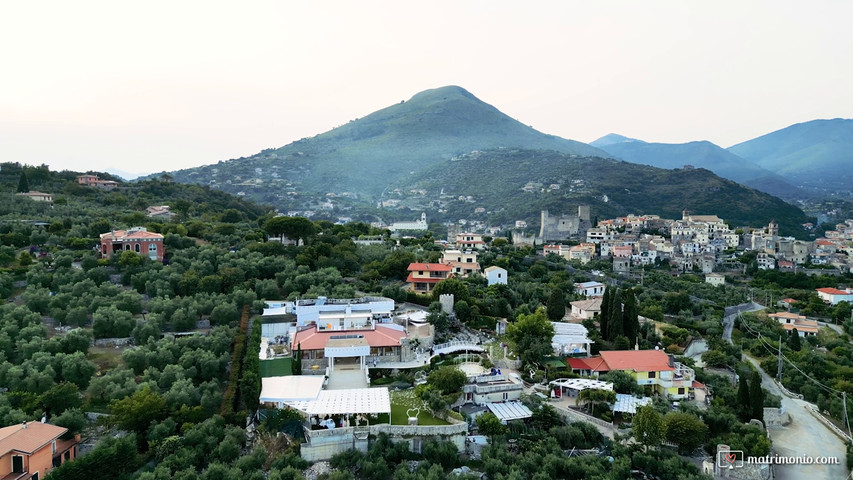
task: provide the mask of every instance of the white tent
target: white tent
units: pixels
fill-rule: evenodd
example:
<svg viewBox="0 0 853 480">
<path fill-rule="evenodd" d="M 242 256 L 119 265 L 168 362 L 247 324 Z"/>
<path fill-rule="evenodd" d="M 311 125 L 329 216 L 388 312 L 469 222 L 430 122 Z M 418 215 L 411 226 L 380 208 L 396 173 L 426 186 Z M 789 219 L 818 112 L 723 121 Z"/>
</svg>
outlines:
<svg viewBox="0 0 853 480">
<path fill-rule="evenodd" d="M 390 415 L 391 409 L 389 389 L 385 387 L 372 388 L 335 390 L 322 390 L 314 401 L 308 402 L 305 409 L 306 413 L 310 415 L 361 414 L 377 414 L 386 413 Z"/>
<path fill-rule="evenodd" d="M 562 388 L 580 391 L 587 389 L 598 389 L 612 391 L 613 389 L 613 383 L 594 379 L 582 378 L 563 378 L 555 380 L 549 382 L 550 385 L 562 387 Z"/>
</svg>

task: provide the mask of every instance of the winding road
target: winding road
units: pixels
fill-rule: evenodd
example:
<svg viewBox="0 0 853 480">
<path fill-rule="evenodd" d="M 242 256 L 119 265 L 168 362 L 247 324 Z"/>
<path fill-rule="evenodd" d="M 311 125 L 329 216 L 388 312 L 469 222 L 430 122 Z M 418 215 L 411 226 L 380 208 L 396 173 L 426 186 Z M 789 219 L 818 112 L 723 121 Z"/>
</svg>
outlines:
<svg viewBox="0 0 853 480">
<path fill-rule="evenodd" d="M 838 457 L 839 465 L 776 465 L 775 470 L 775 479 L 780 480 L 811 479 L 846 479 L 850 473 L 846 469 L 846 448 L 841 439 L 808 411 L 811 404 L 803 400 L 786 397 L 771 378 L 761 369 L 757 360 L 744 355 L 757 369 L 761 374 L 762 386 L 770 392 L 781 397 L 781 406 L 791 417 L 791 424 L 787 426 L 770 427 L 774 454 L 782 456 Z"/>
</svg>

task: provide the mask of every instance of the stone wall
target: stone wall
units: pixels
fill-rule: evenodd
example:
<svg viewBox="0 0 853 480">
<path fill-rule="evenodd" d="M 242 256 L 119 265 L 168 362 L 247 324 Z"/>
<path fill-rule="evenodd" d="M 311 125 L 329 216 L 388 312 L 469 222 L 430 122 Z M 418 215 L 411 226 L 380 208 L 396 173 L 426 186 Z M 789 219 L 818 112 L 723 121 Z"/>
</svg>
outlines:
<svg viewBox="0 0 853 480">
<path fill-rule="evenodd" d="M 763 415 L 765 424 L 768 428 L 772 426 L 788 426 L 791 422 L 790 415 L 782 408 L 765 407 Z"/>
</svg>

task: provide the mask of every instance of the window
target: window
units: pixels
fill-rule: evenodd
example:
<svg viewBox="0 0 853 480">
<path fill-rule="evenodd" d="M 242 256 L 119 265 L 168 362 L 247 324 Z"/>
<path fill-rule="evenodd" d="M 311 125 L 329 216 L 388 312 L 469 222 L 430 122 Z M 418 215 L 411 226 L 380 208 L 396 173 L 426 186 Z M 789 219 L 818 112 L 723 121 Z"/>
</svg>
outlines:
<svg viewBox="0 0 853 480">
<path fill-rule="evenodd" d="M 508 400 L 508 394 L 509 393 L 505 392 L 503 394 L 503 400 Z"/>
<path fill-rule="evenodd" d="M 53 440 L 51 446 L 52 454 L 55 454 L 56 452 L 56 442 L 57 441 Z"/>
<path fill-rule="evenodd" d="M 124 250 L 130 250 L 130 248 L 131 248 L 129 244 L 125 244 L 124 246 Z"/>
<path fill-rule="evenodd" d="M 679 395 L 683 395 L 685 390 L 682 386 L 682 388 L 678 388 L 678 393 Z"/>
<path fill-rule="evenodd" d="M 23 473 L 23 456 L 19 455 L 12 455 L 12 473 Z"/>
<path fill-rule="evenodd" d="M 648 378 L 655 378 L 656 376 L 656 372 L 648 372 Z"/>
<path fill-rule="evenodd" d="M 134 251 L 137 253 L 139 253 L 141 249 L 140 250 L 140 246 L 138 243 L 134 245 Z"/>
</svg>

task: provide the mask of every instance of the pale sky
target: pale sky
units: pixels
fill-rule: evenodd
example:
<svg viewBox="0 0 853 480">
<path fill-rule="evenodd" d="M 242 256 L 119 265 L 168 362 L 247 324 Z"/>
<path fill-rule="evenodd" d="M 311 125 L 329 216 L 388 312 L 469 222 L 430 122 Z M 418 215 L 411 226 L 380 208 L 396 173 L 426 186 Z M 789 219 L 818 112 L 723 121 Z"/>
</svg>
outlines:
<svg viewBox="0 0 853 480">
<path fill-rule="evenodd" d="M 49 165 L 54 169 L 154 172 L 184 168 L 245 156 L 323 132 L 431 88 L 457 84 L 512 117 L 543 132 L 585 142 L 613 132 L 649 141 L 675 143 L 706 139 L 726 147 L 793 124 L 820 118 L 853 118 L 853 2 L 847 1 L 558 1 L 432 1 L 428 2 L 374 1 L 162 1 L 130 2 L 104 1 L 2 2 L 0 15 L 0 160 Z"/>
</svg>

